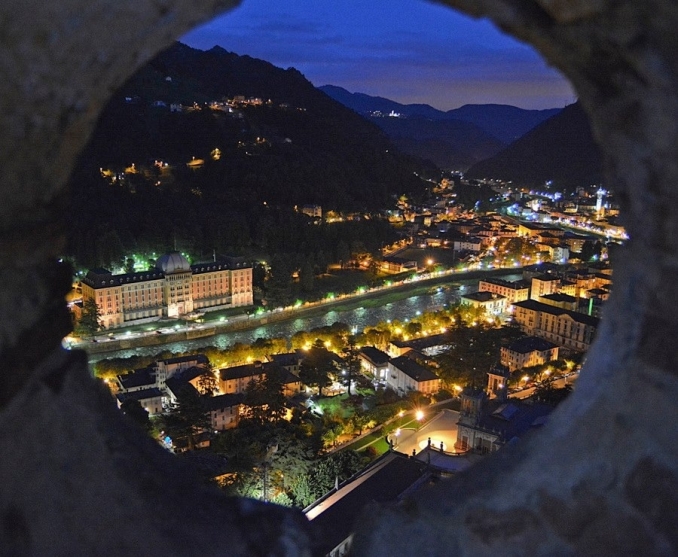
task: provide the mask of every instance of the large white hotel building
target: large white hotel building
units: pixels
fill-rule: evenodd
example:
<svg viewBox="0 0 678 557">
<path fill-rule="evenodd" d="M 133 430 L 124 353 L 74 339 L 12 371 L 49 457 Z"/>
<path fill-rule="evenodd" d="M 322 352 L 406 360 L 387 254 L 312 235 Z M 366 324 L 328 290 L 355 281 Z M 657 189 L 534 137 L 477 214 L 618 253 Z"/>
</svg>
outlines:
<svg viewBox="0 0 678 557">
<path fill-rule="evenodd" d="M 191 265 L 179 252 L 172 252 L 158 258 L 155 269 L 148 271 L 114 275 L 106 269 L 91 269 L 82 282 L 83 301 L 94 298 L 100 310 L 102 325 L 106 328 L 118 327 L 136 322 L 152 321 L 164 317 L 176 318 L 197 311 L 207 311 L 226 308 L 253 305 L 252 266 L 237 258 L 229 258 Z"/>
</svg>

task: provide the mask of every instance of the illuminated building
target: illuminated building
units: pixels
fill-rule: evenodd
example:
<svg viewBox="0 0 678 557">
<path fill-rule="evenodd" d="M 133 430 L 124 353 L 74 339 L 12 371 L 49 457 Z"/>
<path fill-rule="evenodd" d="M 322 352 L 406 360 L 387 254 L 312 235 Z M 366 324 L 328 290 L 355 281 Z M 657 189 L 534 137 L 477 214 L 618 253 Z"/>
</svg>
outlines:
<svg viewBox="0 0 678 557">
<path fill-rule="evenodd" d="M 485 310 L 488 315 L 495 315 L 507 312 L 507 297 L 493 292 L 484 291 L 482 292 L 478 292 L 466 294 L 461 296 L 460 304 L 477 308 L 481 308 Z"/>
<path fill-rule="evenodd" d="M 198 311 L 207 311 L 232 307 L 247 306 L 253 304 L 252 266 L 236 258 L 230 258 L 191 265 L 179 252 L 172 252 L 158 258 L 155 270 L 114 275 L 106 269 L 91 269 L 82 282 L 83 300 L 94 299 L 99 307 L 103 327 L 112 328 L 134 323 L 152 321 L 164 317 L 177 318 Z"/>
<path fill-rule="evenodd" d="M 543 296 L 556 293 L 560 290 L 561 282 L 561 278 L 546 274 L 541 276 L 533 277 L 531 283 L 530 299 L 538 300 Z"/>
<path fill-rule="evenodd" d="M 500 357 L 501 364 L 507 367 L 510 372 L 527 367 L 541 365 L 558 359 L 559 350 L 557 345 L 541 338 L 532 336 L 519 339 L 513 342 L 508 346 L 501 347 Z"/>
<path fill-rule="evenodd" d="M 550 341 L 561 347 L 580 352 L 588 350 L 595 334 L 600 319 L 580 313 L 553 306 L 532 300 L 514 303 L 514 317 L 523 332 L 532 336 L 536 336 Z"/>
<path fill-rule="evenodd" d="M 512 304 L 516 302 L 527 300 L 529 297 L 530 284 L 524 281 L 518 281 L 512 282 L 496 278 L 486 278 L 479 281 L 479 292 L 489 292 L 503 296 L 507 299 L 507 304 Z"/>
</svg>

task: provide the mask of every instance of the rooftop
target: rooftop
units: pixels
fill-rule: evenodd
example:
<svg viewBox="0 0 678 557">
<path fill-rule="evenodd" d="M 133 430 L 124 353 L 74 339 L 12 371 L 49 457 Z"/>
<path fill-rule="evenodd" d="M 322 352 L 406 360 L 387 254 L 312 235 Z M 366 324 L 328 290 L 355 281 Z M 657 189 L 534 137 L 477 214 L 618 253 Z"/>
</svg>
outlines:
<svg viewBox="0 0 678 557">
<path fill-rule="evenodd" d="M 505 296 L 486 291 L 481 292 L 477 292 L 473 293 L 465 294 L 461 296 L 462 300 L 465 299 L 484 303 L 493 300 L 505 299 Z"/>
<path fill-rule="evenodd" d="M 390 358 L 388 354 L 372 346 L 365 346 L 360 349 L 360 354 L 364 356 L 376 365 L 383 365 L 387 364 Z"/>
<path fill-rule="evenodd" d="M 357 477 L 314 503 L 304 511 L 313 526 L 322 534 L 318 555 L 326 555 L 350 536 L 354 529 L 356 520 L 363 508 L 372 503 L 392 503 L 400 501 L 404 494 L 418 482 L 429 477 L 426 464 L 392 451 L 376 462 Z"/>
<path fill-rule="evenodd" d="M 566 315 L 575 321 L 593 327 L 597 327 L 600 321 L 599 318 L 589 316 L 585 314 L 560 308 L 532 300 L 528 300 L 514 303 L 513 306 L 523 308 L 534 311 L 538 311 L 550 314 L 556 316 Z"/>
<path fill-rule="evenodd" d="M 426 381 L 430 381 L 438 379 L 437 375 L 425 367 L 419 364 L 406 356 L 401 356 L 391 360 L 390 364 L 397 368 L 411 378 L 418 382 Z"/>
<path fill-rule="evenodd" d="M 122 404 L 128 400 L 133 400 L 140 401 L 152 398 L 162 397 L 162 392 L 157 388 L 151 388 L 149 389 L 145 389 L 132 392 L 120 393 L 117 394 L 116 397 Z"/>
<path fill-rule="evenodd" d="M 532 430 L 544 425 L 545 419 L 553 410 L 552 406 L 536 403 L 524 403 L 513 400 L 509 402 L 495 400 L 487 403 L 475 428 L 497 434 L 501 443 L 507 443 L 516 438 L 520 438 Z"/>
<path fill-rule="evenodd" d="M 532 336 L 521 338 L 516 340 L 509 345 L 507 349 L 514 352 L 525 354 L 536 351 L 546 351 L 557 347 L 557 345 L 541 338 Z"/>
<path fill-rule="evenodd" d="M 133 371 L 127 374 L 117 376 L 118 381 L 123 389 L 126 390 L 139 387 L 154 385 L 156 381 L 155 376 L 149 368 L 141 368 Z"/>
</svg>

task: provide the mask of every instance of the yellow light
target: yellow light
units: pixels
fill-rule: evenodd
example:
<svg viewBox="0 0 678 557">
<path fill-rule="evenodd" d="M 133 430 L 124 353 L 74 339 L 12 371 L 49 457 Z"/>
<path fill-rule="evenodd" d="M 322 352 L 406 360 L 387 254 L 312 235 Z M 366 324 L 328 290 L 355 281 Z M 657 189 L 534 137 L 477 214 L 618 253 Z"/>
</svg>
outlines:
<svg viewBox="0 0 678 557">
<path fill-rule="evenodd" d="M 417 420 L 418 421 L 419 421 L 423 420 L 424 416 L 424 414 L 422 410 L 417 410 L 415 416 Z"/>
<path fill-rule="evenodd" d="M 404 415 L 404 411 L 401 410 L 398 414 L 399 415 L 397 416 L 402 418 Z"/>
<path fill-rule="evenodd" d="M 520 379 L 525 382 L 529 380 L 529 376 L 527 375 L 525 375 Z"/>
</svg>

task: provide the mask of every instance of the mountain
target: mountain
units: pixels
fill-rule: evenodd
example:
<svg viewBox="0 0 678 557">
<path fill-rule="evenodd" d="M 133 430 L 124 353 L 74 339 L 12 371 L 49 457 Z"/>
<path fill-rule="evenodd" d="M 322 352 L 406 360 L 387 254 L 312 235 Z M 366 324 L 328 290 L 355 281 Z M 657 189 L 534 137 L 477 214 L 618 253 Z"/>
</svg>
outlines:
<svg viewBox="0 0 678 557">
<path fill-rule="evenodd" d="M 384 131 L 397 147 L 410 155 L 430 160 L 440 168 L 465 170 L 472 165 L 501 151 L 505 145 L 473 124 L 459 120 L 435 120 L 419 116 L 412 116 L 407 118 L 387 117 L 369 118 Z"/>
<path fill-rule="evenodd" d="M 322 91 L 335 100 L 357 112 L 363 115 L 374 112 L 381 112 L 388 115 L 391 111 L 397 112 L 405 116 L 421 116 L 435 120 L 446 119 L 446 113 L 430 106 L 426 104 L 411 104 L 405 105 L 392 100 L 377 96 L 372 96 L 358 92 L 352 93 L 341 87 L 330 85 L 325 85 L 318 88 Z"/>
<path fill-rule="evenodd" d="M 379 128 L 318 90 L 296 69 L 280 69 L 267 62 L 216 48 L 204 52 L 177 43 L 145 65 L 114 95 L 100 117 L 98 126 L 72 175 L 73 253 L 89 253 L 79 260 L 93 261 L 94 244 L 123 244 L 124 248 L 188 246 L 194 252 L 211 254 L 213 248 L 242 253 L 284 238 L 287 244 L 310 250 L 315 239 L 305 232 L 297 234 L 296 225 L 273 214 L 276 209 L 291 211 L 295 205 L 317 204 L 326 210 L 369 211 L 385 208 L 395 195 L 422 193 L 429 184 L 424 179 L 440 176 L 436 166 L 401 153 Z M 120 241 L 103 241 L 111 235 Z"/>
<path fill-rule="evenodd" d="M 556 187 L 570 188 L 600 182 L 602 173 L 600 152 L 593 140 L 589 123 L 581 106 L 578 102 L 566 107 L 560 112 L 547 120 L 494 156 L 471 167 L 465 175 L 470 178 L 493 178 L 513 181 L 519 184 L 530 186 L 540 185 L 549 180 L 553 181 Z"/>
<path fill-rule="evenodd" d="M 343 88 L 331 85 L 326 85 L 318 88 L 334 99 L 361 114 L 370 114 L 377 111 L 387 114 L 392 111 L 408 117 L 413 116 L 421 116 L 435 120 L 459 120 L 474 124 L 507 145 L 526 133 L 540 123 L 558 113 L 561 109 L 529 110 L 507 105 L 491 104 L 475 105 L 465 105 L 459 108 L 444 112 L 425 104 L 403 104 L 381 97 L 372 96 L 361 93 L 351 93 Z"/>
<path fill-rule="evenodd" d="M 479 105 L 471 104 L 445 112 L 448 117 L 474 124 L 507 144 L 511 143 L 544 121 L 560 112 L 562 109 L 527 110 L 508 105 L 490 104 Z"/>
<path fill-rule="evenodd" d="M 558 113 L 561 109 L 528 110 L 506 105 L 467 105 L 445 112 L 424 104 L 402 104 L 385 98 L 350 92 L 343 88 L 331 85 L 326 85 L 318 88 L 332 98 L 369 119 L 385 131 L 391 140 L 405 152 L 411 155 L 425 158 L 446 169 L 465 169 L 474 164 L 497 153 L 504 147 L 523 135 L 548 118 Z M 392 114 L 400 117 L 388 117 Z"/>
<path fill-rule="evenodd" d="M 243 198 L 246 203 L 258 200 L 291 205 L 314 203 L 337 209 L 373 209 L 383 207 L 391 194 L 416 189 L 422 185 L 413 172 L 436 171 L 433 167 L 399 153 L 378 128 L 319 91 L 295 69 L 280 69 L 267 62 L 229 52 L 219 47 L 203 52 L 178 43 L 159 55 L 130 79 L 105 110 L 86 156 L 96 168 L 162 159 L 178 167 L 195 157 L 206 161 L 201 180 L 205 195 L 222 193 L 223 181 L 228 182 L 229 194 L 233 201 Z M 237 97 L 263 99 L 259 104 L 246 102 L 234 111 L 209 109 L 204 103 Z M 224 154 L 219 160 L 209 160 L 209 152 L 218 147 Z M 174 102 L 190 108 L 176 113 L 168 109 Z"/>
</svg>

